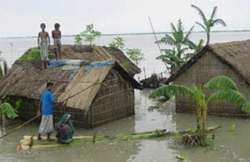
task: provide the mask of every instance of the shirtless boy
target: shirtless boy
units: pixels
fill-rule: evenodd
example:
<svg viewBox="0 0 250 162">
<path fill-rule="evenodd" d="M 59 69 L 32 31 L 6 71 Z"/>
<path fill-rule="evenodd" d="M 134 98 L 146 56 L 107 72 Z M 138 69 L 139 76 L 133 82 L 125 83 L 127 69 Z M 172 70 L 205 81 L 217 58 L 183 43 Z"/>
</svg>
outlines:
<svg viewBox="0 0 250 162">
<path fill-rule="evenodd" d="M 40 49 L 40 53 L 41 59 L 43 63 L 43 69 L 46 69 L 48 66 L 48 50 L 50 43 L 50 38 L 48 32 L 45 31 L 46 26 L 43 22 L 40 26 L 42 31 L 40 33 L 39 31 L 38 37 L 38 41 L 37 39 L 38 46 Z"/>
<path fill-rule="evenodd" d="M 54 27 L 56 28 L 52 31 L 52 36 L 54 40 L 54 44 L 55 50 L 56 59 L 60 59 L 62 58 L 61 53 L 61 45 L 62 47 L 61 41 L 61 37 L 60 24 L 56 23 L 55 23 Z"/>
</svg>

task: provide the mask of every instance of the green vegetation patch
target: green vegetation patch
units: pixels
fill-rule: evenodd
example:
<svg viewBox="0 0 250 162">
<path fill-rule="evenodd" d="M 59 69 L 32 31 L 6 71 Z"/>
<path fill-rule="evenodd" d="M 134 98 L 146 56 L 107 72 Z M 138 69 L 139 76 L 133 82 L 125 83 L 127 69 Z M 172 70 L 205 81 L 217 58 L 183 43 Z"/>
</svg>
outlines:
<svg viewBox="0 0 250 162">
<path fill-rule="evenodd" d="M 29 61 L 36 60 L 40 59 L 40 50 L 37 48 L 32 48 L 28 50 L 24 55 L 19 58 L 19 61 Z"/>
</svg>

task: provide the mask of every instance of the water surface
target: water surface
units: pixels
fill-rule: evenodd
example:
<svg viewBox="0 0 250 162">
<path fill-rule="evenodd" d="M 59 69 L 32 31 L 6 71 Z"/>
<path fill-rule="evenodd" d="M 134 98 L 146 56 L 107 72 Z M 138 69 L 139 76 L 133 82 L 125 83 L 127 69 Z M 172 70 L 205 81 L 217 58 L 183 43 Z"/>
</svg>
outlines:
<svg viewBox="0 0 250 162">
<path fill-rule="evenodd" d="M 44 150 L 34 150 L 29 153 L 23 154 L 17 154 L 15 148 L 16 145 L 23 135 L 32 134 L 36 134 L 38 125 L 34 124 L 30 125 L 20 130 L 5 138 L 0 140 L 0 161 L 7 162 L 69 162 L 69 161 L 76 162 L 177 162 L 176 155 L 184 155 L 188 159 L 185 161 L 200 162 L 245 162 L 250 161 L 250 142 L 249 138 L 250 134 L 250 120 L 246 119 L 229 118 L 209 117 L 209 125 L 219 124 L 223 127 L 217 131 L 215 143 L 209 147 L 203 148 L 191 148 L 180 145 L 172 138 L 166 138 L 108 143 L 86 144 L 85 145 L 59 148 L 52 148 Z M 173 102 L 168 103 L 158 109 L 151 110 L 149 107 L 156 104 L 147 97 L 151 91 L 136 91 L 136 112 L 135 116 L 126 118 L 103 125 L 93 130 L 77 129 L 77 135 L 87 135 L 96 132 L 99 134 L 114 135 L 134 132 L 138 132 L 158 129 L 177 130 L 193 127 L 195 127 L 195 117 L 190 114 L 175 114 L 175 106 Z M 154 39 L 153 35 L 132 35 L 124 37 L 127 43 L 127 47 L 132 48 L 141 48 L 145 55 L 145 59 L 140 65 L 141 68 L 145 67 L 147 76 L 154 72 L 160 72 L 164 71 L 164 64 L 154 58 L 160 54 L 157 48 L 154 44 Z M 0 50 L 3 51 L 3 55 L 7 60 L 10 65 L 30 47 L 36 45 L 36 38 L 27 38 L 17 39 L 10 38 L 6 39 L 0 39 Z M 212 42 L 223 42 L 228 41 L 250 39 L 250 32 L 240 33 L 213 33 Z M 97 40 L 97 44 L 106 44 L 112 40 L 112 36 L 105 36 Z M 193 40 L 198 40 L 204 36 L 200 32 L 192 35 Z M 63 38 L 63 43 L 73 43 L 73 38 Z M 237 129 L 232 132 L 228 130 L 235 124 Z"/>
<path fill-rule="evenodd" d="M 21 137 L 26 134 L 36 134 L 37 129 L 37 125 L 34 124 L 30 125 L 0 141 L 0 161 L 13 162 L 42 162 L 46 161 L 61 162 L 127 162 L 177 162 L 176 155 L 184 155 L 188 160 L 185 161 L 200 162 L 243 162 L 250 161 L 250 153 L 249 155 L 250 145 L 249 138 L 250 132 L 249 127 L 250 121 L 245 119 L 236 119 L 213 117 L 209 117 L 209 125 L 219 124 L 223 127 L 216 132 L 216 140 L 210 147 L 202 148 L 195 148 L 185 147 L 177 143 L 175 139 L 171 138 L 166 138 L 118 142 L 90 144 L 86 144 L 82 145 L 56 148 L 52 148 L 40 150 L 33 150 L 29 153 L 23 154 L 17 154 L 15 148 L 16 145 Z M 195 117 L 190 114 L 176 114 L 174 110 L 175 106 L 173 102 L 168 103 L 158 109 L 152 110 L 148 107 L 156 104 L 148 98 L 149 91 L 136 91 L 136 114 L 137 115 L 103 125 L 93 130 L 77 129 L 77 135 L 86 135 L 93 134 L 94 131 L 100 134 L 112 135 L 123 134 L 131 132 L 138 132 L 157 129 L 178 130 L 186 128 L 195 127 Z M 233 124 L 235 124 L 237 129 L 233 132 L 229 131 Z"/>
</svg>

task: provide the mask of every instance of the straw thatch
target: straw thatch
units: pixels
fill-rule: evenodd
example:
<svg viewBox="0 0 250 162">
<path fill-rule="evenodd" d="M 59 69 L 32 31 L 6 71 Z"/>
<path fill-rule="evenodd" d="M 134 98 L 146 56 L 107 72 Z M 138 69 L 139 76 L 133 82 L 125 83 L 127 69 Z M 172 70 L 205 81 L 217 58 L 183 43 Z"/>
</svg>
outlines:
<svg viewBox="0 0 250 162">
<path fill-rule="evenodd" d="M 130 115 L 134 114 L 134 88 L 140 88 L 140 86 L 136 80 L 114 59 L 110 57 L 109 53 L 105 53 L 103 58 L 99 57 L 100 58 L 99 62 L 103 62 L 102 60 L 110 61 L 112 63 L 98 67 L 89 68 L 88 65 L 83 65 L 78 68 L 73 68 L 66 69 L 63 67 L 49 68 L 45 70 L 41 70 L 41 63 L 39 60 L 27 61 L 16 61 L 6 76 L 0 81 L 0 96 L 11 96 L 14 98 L 20 98 L 28 102 L 24 103 L 19 111 L 20 117 L 24 119 L 27 119 L 31 117 L 36 113 L 40 96 L 48 80 L 54 82 L 53 91 L 56 99 L 55 104 L 55 118 L 58 119 L 63 113 L 68 112 L 72 114 L 72 117 L 75 123 L 79 126 L 88 128 L 96 126 L 106 122 Z M 95 61 L 91 56 L 88 61 Z M 90 53 L 94 56 L 97 53 Z M 84 55 L 86 53 L 78 55 Z"/>
<path fill-rule="evenodd" d="M 250 40 L 242 41 L 223 43 L 219 43 L 207 46 L 197 54 L 168 79 L 167 84 L 173 81 L 178 84 L 191 85 L 195 84 L 200 85 L 205 83 L 212 78 L 219 75 L 225 75 L 231 77 L 237 84 L 241 92 L 243 92 L 247 97 L 250 101 L 250 68 L 249 64 L 250 60 Z M 209 112 L 210 114 L 226 116 L 250 116 L 244 112 L 232 105 L 223 103 L 211 103 L 209 106 Z M 176 112 L 194 112 L 194 105 L 189 98 L 177 97 L 176 102 Z"/>
<path fill-rule="evenodd" d="M 91 62 L 94 61 L 99 61 L 113 59 L 118 63 L 132 76 L 133 76 L 138 73 L 140 73 L 140 68 L 137 67 L 122 51 L 116 48 L 112 48 L 103 46 L 96 46 L 92 47 L 85 45 L 63 45 L 62 48 L 62 57 L 65 59 L 74 59 L 87 60 Z M 54 47 L 52 45 L 49 50 L 49 55 L 50 59 L 55 57 L 54 51 Z M 32 48 L 28 50 L 27 50 L 24 55 L 28 54 L 33 48 Z"/>
</svg>

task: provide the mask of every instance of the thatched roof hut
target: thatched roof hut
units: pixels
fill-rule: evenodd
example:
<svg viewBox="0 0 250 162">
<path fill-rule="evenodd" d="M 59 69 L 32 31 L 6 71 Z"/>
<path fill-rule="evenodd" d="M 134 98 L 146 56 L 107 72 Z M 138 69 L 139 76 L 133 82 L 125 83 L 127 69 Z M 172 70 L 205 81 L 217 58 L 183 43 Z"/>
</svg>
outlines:
<svg viewBox="0 0 250 162">
<path fill-rule="evenodd" d="M 20 60 L 16 61 L 6 76 L 0 81 L 0 96 L 10 96 L 14 98 L 22 98 L 24 102 L 19 111 L 21 118 L 27 119 L 35 115 L 37 108 L 35 105 L 37 105 L 41 94 L 48 80 L 53 81 L 55 85 L 53 90 L 55 95 L 56 100 L 55 117 L 59 118 L 63 113 L 67 112 L 71 113 L 74 123 L 79 126 L 89 128 L 123 117 L 134 114 L 134 88 L 140 88 L 139 84 L 133 77 L 134 74 L 138 73 L 139 69 L 126 58 L 122 52 L 116 49 L 103 48 L 104 47 L 95 47 L 92 52 L 84 52 L 84 47 L 78 46 L 79 52 L 74 52 L 76 46 L 64 46 L 63 54 L 64 58 L 71 58 L 71 60 L 60 60 L 66 64 L 48 68 L 45 70 L 41 70 L 41 64 L 39 60 L 24 61 Z M 128 62 L 125 70 L 124 62 Z"/>
<path fill-rule="evenodd" d="M 190 85 L 196 84 L 200 85 L 205 83 L 212 78 L 219 75 L 225 75 L 231 77 L 237 84 L 241 92 L 243 92 L 247 97 L 250 101 L 250 65 L 249 67 L 250 59 L 250 39 L 245 41 L 239 41 L 223 43 L 219 43 L 207 46 L 197 54 L 168 79 L 167 83 L 173 82 L 177 84 Z M 222 103 L 216 102 L 218 103 L 211 103 L 209 106 L 209 114 L 219 115 L 226 116 L 249 116 L 249 114 L 243 112 L 238 108 L 230 104 Z M 190 99 L 182 97 L 177 97 L 176 102 L 176 112 L 194 112 L 194 103 L 192 103 Z"/>
<path fill-rule="evenodd" d="M 85 45 L 63 45 L 62 48 L 62 55 L 64 59 L 75 59 L 89 61 L 89 62 L 96 61 L 101 61 L 111 59 L 115 60 L 121 66 L 132 76 L 141 72 L 139 68 L 119 49 L 102 46 L 94 46 L 93 48 L 89 46 Z M 22 61 L 39 60 L 40 60 L 40 56 L 39 49 L 35 48 L 30 48 L 32 49 L 27 50 L 23 56 L 18 60 Z M 49 58 L 51 59 L 55 58 L 54 49 L 52 45 L 49 51 Z"/>
</svg>

